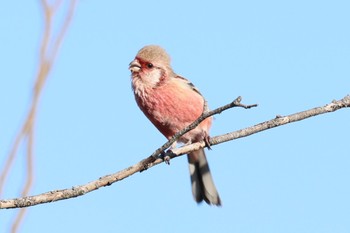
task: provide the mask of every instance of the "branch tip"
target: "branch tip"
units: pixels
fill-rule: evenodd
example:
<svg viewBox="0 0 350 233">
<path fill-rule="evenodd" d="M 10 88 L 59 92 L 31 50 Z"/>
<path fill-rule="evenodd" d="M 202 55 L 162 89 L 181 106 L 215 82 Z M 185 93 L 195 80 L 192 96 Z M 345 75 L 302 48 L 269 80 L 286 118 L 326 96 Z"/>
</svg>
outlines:
<svg viewBox="0 0 350 233">
<path fill-rule="evenodd" d="M 233 102 L 234 105 L 239 106 L 241 103 L 242 97 L 240 96 L 238 96 Z"/>
</svg>

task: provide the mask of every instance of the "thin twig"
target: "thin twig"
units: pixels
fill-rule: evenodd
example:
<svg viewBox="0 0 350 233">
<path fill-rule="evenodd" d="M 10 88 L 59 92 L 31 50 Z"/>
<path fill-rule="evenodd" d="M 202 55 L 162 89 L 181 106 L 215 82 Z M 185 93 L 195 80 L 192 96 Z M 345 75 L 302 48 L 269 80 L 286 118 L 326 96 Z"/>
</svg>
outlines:
<svg viewBox="0 0 350 233">
<path fill-rule="evenodd" d="M 4 200 L 0 200 L 0 209 L 19 208 L 27 207 L 71 198 L 77 197 L 98 189 L 102 187 L 107 186 L 124 179 L 144 169 L 144 159 L 138 163 L 118 172 L 100 178 L 83 185 L 78 186 L 68 189 L 56 190 L 33 196 Z M 226 134 L 214 137 L 210 141 L 211 145 L 215 145 L 243 137 L 269 129 L 290 123 L 306 119 L 313 116 L 333 112 L 340 109 L 350 107 L 350 97 L 349 95 L 340 100 L 335 101 L 322 107 L 319 107 L 286 116 L 279 116 L 271 120 L 263 122 L 254 126 Z M 205 142 L 199 142 L 172 150 L 175 157 L 183 155 L 199 149 L 205 147 Z M 203 114 L 204 116 L 208 117 L 221 112 L 229 108 L 230 103 L 207 115 Z M 161 158 L 158 158 L 148 166 L 151 167 L 163 162 Z"/>
<path fill-rule="evenodd" d="M 205 101 L 204 106 L 204 111 L 200 117 L 192 123 L 174 135 L 173 137 L 154 152 L 147 158 L 143 161 L 144 165 L 144 170 L 148 168 L 148 165 L 155 161 L 162 152 L 163 152 L 182 136 L 193 129 L 197 127 L 201 122 L 207 118 L 216 114 L 219 114 L 224 111 L 230 108 L 237 107 L 241 107 L 247 109 L 258 106 L 257 104 L 247 105 L 245 105 L 241 103 L 242 97 L 240 96 L 230 103 L 226 105 L 213 110 L 212 111 L 208 111 L 207 104 Z"/>
</svg>

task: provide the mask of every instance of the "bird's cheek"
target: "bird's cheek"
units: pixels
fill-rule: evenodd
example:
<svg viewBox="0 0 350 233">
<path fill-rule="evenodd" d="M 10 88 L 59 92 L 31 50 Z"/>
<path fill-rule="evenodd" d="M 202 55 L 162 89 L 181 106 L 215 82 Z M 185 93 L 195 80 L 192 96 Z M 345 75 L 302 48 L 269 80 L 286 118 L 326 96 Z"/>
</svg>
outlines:
<svg viewBox="0 0 350 233">
<path fill-rule="evenodd" d="M 161 72 L 159 71 L 161 70 L 151 70 L 153 71 L 145 72 L 144 72 L 142 79 L 146 82 L 152 85 L 153 86 L 157 85 L 159 82 L 162 76 Z"/>
</svg>

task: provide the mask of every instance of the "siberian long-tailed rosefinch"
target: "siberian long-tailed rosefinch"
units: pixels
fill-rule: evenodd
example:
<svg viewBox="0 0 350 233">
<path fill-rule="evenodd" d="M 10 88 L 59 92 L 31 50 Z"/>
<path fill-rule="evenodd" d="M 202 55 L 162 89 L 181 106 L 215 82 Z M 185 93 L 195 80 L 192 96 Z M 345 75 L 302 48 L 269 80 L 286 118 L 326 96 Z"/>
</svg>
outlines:
<svg viewBox="0 0 350 233">
<path fill-rule="evenodd" d="M 198 118 L 203 113 L 204 98 L 191 82 L 175 73 L 170 64 L 170 57 L 163 48 L 155 45 L 150 45 L 143 48 L 138 52 L 134 60 L 130 63 L 129 68 L 132 74 L 132 86 L 137 104 L 146 116 L 165 137 L 169 139 L 176 133 L 190 124 Z M 205 149 L 201 149 L 188 154 L 188 159 L 190 171 L 193 196 L 198 203 L 204 200 L 206 203 L 221 206 L 221 201 L 212 179 L 204 150 Z M 178 142 L 187 143 L 191 143 L 204 140 L 208 141 L 212 118 L 207 118 L 194 129 L 179 138 Z"/>
</svg>

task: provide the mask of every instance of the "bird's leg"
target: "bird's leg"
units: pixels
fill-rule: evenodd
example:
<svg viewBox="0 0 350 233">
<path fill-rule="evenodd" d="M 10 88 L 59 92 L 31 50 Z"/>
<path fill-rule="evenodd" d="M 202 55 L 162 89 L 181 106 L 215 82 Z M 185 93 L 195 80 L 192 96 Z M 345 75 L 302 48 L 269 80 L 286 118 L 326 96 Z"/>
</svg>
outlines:
<svg viewBox="0 0 350 233">
<path fill-rule="evenodd" d="M 210 141 L 210 136 L 206 134 L 204 138 L 205 145 L 206 145 L 209 150 L 211 150 Z"/>
<path fill-rule="evenodd" d="M 164 150 L 161 154 L 161 157 L 166 164 L 170 165 L 170 160 L 172 155 L 174 155 L 173 151 L 171 150 L 175 148 L 176 148 L 177 142 L 175 141 L 166 152 Z"/>
<path fill-rule="evenodd" d="M 176 148 L 177 142 L 174 142 L 166 152 L 162 152 L 161 155 L 162 159 L 164 160 L 166 164 L 170 165 L 170 160 L 172 156 L 176 156 L 175 152 L 174 154 L 172 150 L 172 149 Z M 188 140 L 184 146 L 186 146 L 192 144 L 192 142 L 190 139 L 189 142 Z"/>
</svg>

